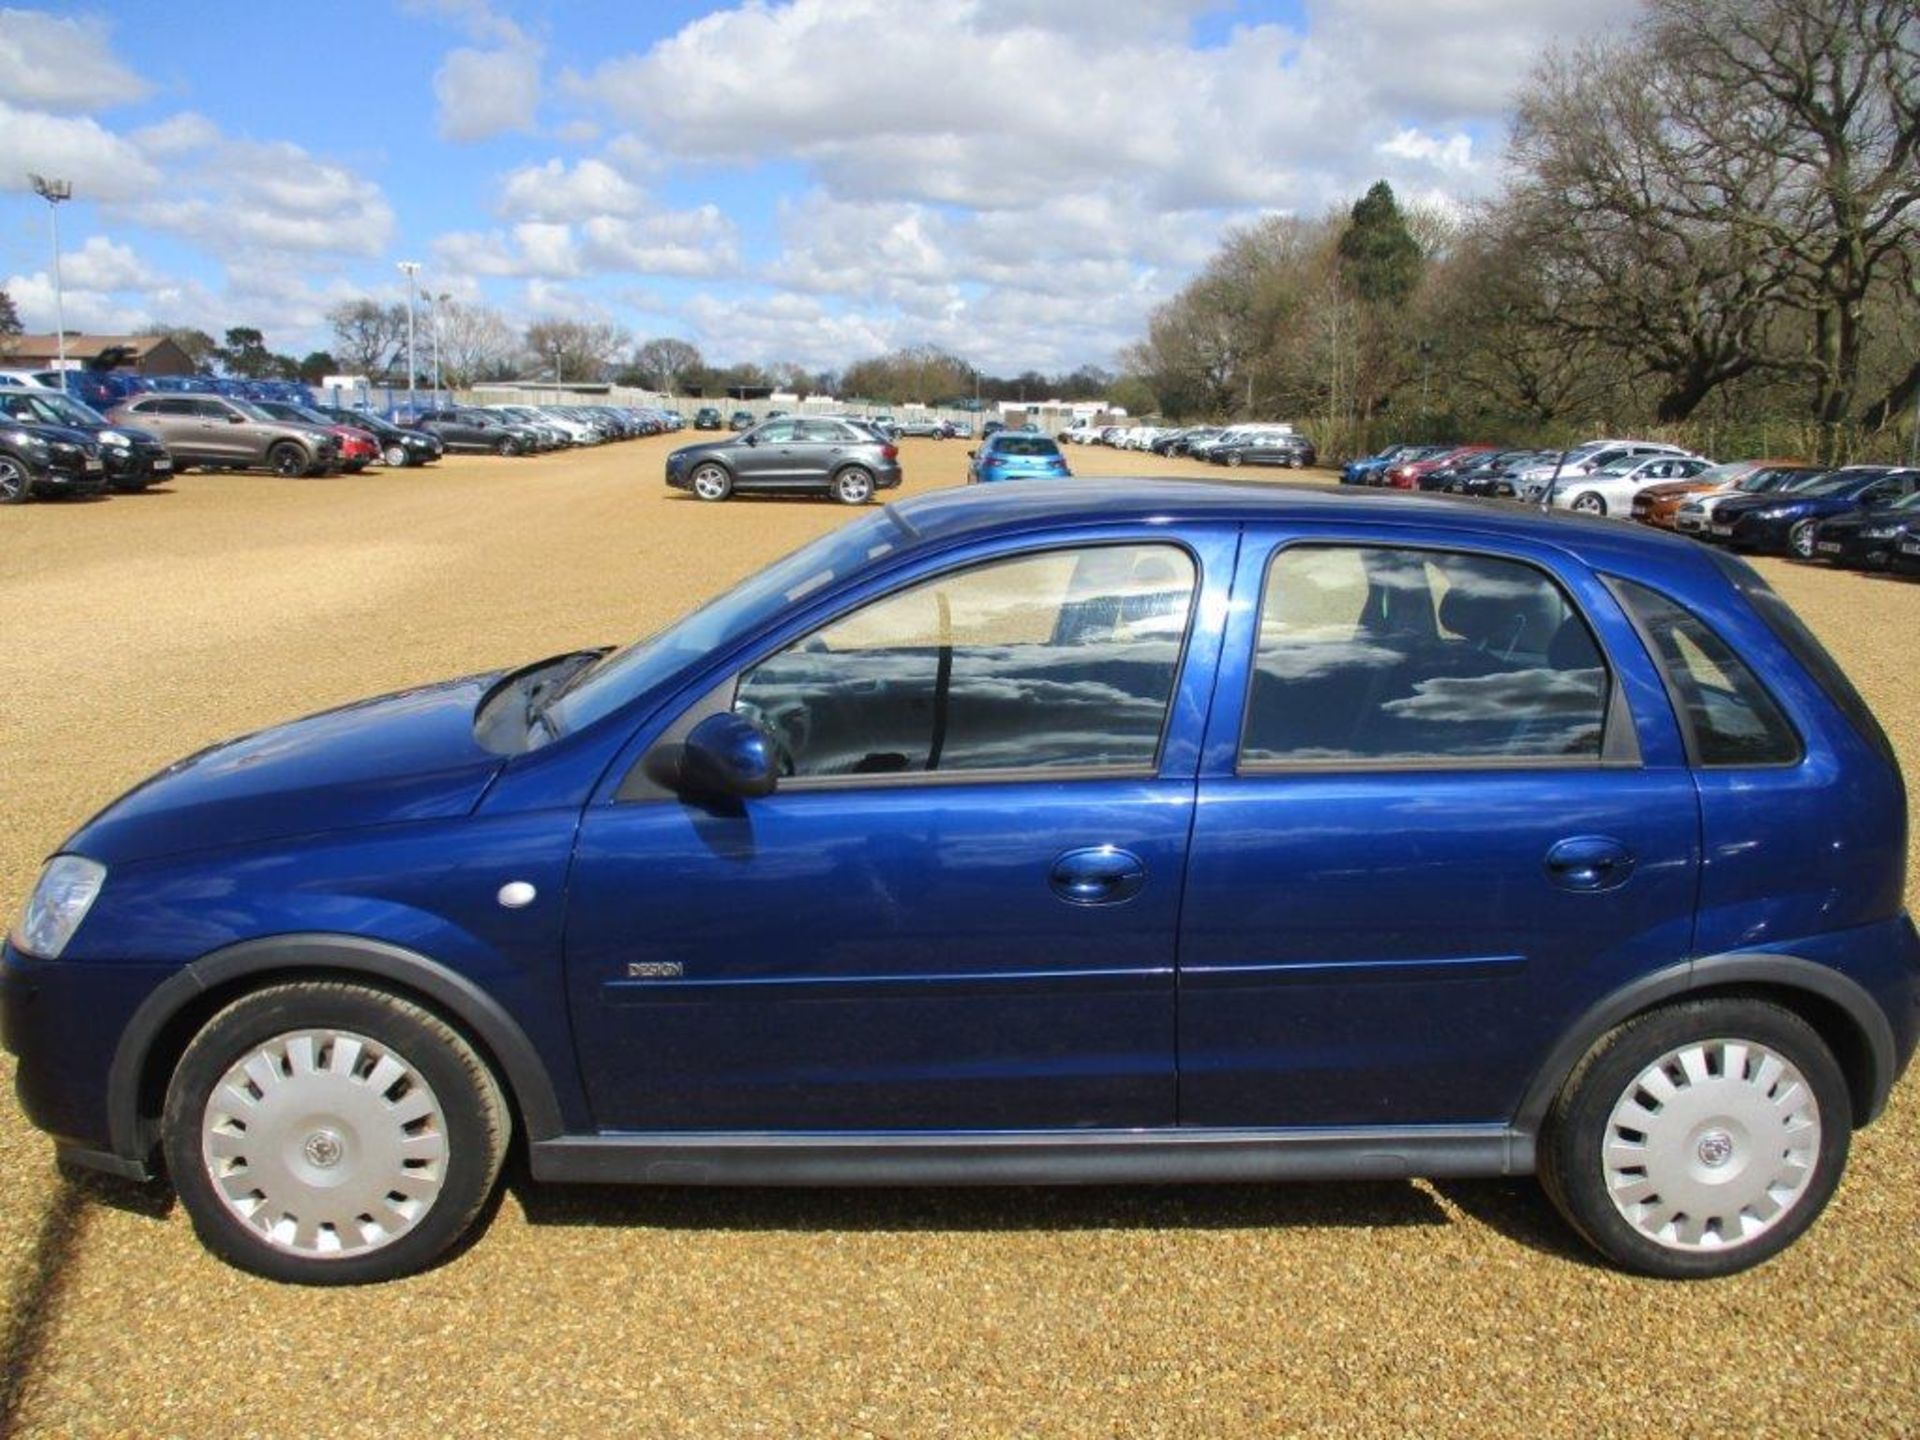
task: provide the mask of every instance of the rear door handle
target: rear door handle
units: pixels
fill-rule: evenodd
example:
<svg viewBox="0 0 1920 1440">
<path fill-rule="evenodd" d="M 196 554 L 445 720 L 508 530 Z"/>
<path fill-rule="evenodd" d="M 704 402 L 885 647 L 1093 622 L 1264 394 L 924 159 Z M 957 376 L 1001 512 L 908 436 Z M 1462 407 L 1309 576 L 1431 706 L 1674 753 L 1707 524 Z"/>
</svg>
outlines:
<svg viewBox="0 0 1920 1440">
<path fill-rule="evenodd" d="M 1147 874 L 1144 864 L 1137 855 L 1115 846 L 1105 845 L 1065 851 L 1054 859 L 1050 868 L 1049 883 L 1055 894 L 1067 902 L 1082 905 L 1118 903 L 1129 899 L 1143 887 Z"/>
<path fill-rule="evenodd" d="M 1635 856 L 1621 841 L 1609 836 L 1579 836 L 1563 839 L 1550 849 L 1545 859 L 1545 868 L 1553 882 L 1565 889 L 1588 892 L 1609 890 L 1624 884 L 1630 876 L 1635 864 Z"/>
</svg>

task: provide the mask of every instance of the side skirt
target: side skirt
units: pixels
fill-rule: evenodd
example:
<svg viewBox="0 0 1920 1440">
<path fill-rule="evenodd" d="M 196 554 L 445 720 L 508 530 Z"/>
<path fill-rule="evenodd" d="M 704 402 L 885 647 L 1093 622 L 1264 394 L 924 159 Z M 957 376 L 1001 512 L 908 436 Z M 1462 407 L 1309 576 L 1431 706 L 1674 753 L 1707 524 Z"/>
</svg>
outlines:
<svg viewBox="0 0 1920 1440">
<path fill-rule="evenodd" d="M 1534 1137 L 1503 1125 L 1339 1130 L 1265 1129 L 887 1133 L 636 1133 L 557 1137 L 530 1145 L 531 1174 L 541 1181 L 679 1185 L 1027 1185 L 1197 1183 L 1495 1177 L 1533 1173 Z"/>
</svg>

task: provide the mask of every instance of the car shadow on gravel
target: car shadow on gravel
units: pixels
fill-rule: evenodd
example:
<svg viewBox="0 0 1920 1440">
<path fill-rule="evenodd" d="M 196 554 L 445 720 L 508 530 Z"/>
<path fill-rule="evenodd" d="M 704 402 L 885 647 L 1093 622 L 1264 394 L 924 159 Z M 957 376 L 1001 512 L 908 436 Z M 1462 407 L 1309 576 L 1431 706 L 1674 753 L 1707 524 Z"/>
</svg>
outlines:
<svg viewBox="0 0 1920 1440">
<path fill-rule="evenodd" d="M 1451 1218 L 1430 1192 L 1406 1182 L 1135 1186 L 790 1188 L 587 1186 L 531 1183 L 521 1171 L 508 1179 L 513 1197 L 532 1225 L 763 1232 L 1006 1232 L 1152 1229 L 1197 1230 L 1445 1226 Z"/>
<path fill-rule="evenodd" d="M 1474 1220 L 1511 1241 L 1548 1256 L 1595 1269 L 1607 1269 L 1596 1252 L 1588 1247 L 1551 1205 L 1544 1191 L 1532 1180 L 1449 1180 L 1429 1182 L 1440 1196 Z"/>
</svg>

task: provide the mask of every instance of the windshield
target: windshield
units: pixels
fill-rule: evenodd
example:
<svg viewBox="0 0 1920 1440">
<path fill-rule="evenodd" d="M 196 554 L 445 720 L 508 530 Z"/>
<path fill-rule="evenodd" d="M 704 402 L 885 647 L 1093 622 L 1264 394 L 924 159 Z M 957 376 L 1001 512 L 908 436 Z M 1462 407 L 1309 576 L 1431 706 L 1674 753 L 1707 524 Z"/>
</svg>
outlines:
<svg viewBox="0 0 1920 1440">
<path fill-rule="evenodd" d="M 255 404 L 244 400 L 222 397 L 225 403 L 231 406 L 249 419 L 258 422 L 271 423 L 275 418 Z"/>
<path fill-rule="evenodd" d="M 1797 496 L 1827 496 L 1837 494 L 1876 477 L 1842 471 L 1831 473 L 1807 482 L 1792 485 L 1785 487 Z"/>
<path fill-rule="evenodd" d="M 54 392 L 46 394 L 25 394 L 18 397 L 30 401 L 36 416 L 43 417 L 50 423 L 89 427 L 107 424 L 102 415 L 84 403 L 64 393 Z M 27 418 L 26 413 L 18 409 L 11 411 L 19 418 Z"/>
<path fill-rule="evenodd" d="M 898 548 L 906 535 L 889 507 L 812 542 L 655 634 L 610 654 L 580 672 L 547 707 L 548 724 L 557 731 L 579 730 L 664 683 L 680 670 L 762 624 L 782 610 Z"/>
</svg>

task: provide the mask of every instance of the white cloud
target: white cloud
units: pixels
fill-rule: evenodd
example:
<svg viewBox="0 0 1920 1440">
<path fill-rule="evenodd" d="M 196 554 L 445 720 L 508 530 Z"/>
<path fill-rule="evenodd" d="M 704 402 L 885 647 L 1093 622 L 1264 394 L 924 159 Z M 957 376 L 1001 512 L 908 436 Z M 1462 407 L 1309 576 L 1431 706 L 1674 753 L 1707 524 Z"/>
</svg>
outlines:
<svg viewBox="0 0 1920 1440">
<path fill-rule="evenodd" d="M 181 112 L 165 120 L 132 132 L 129 139 L 144 153 L 155 160 L 168 160 L 206 149 L 218 143 L 221 137 L 217 126 L 204 116 L 193 112 Z"/>
<path fill-rule="evenodd" d="M 218 254 L 242 254 L 262 247 L 276 252 L 378 255 L 390 244 L 395 216 L 379 186 L 340 164 L 324 160 L 287 141 L 261 142 L 226 139 L 194 117 L 179 117 L 135 136 L 155 146 L 154 155 L 178 161 L 191 152 L 192 164 L 177 164 L 163 193 L 127 206 L 126 213 L 138 223 L 184 235 Z"/>
<path fill-rule="evenodd" d="M 1412 127 L 1402 129 L 1375 148 L 1379 155 L 1458 174 L 1471 173 L 1478 168 L 1471 137 L 1459 132 L 1443 137 L 1427 133 Z"/>
<path fill-rule="evenodd" d="M 149 92 L 149 85 L 112 54 L 109 27 L 102 18 L 87 16 L 62 17 L 42 12 L 9 8 L 0 10 L 0 98 L 41 110 L 81 112 L 141 99 Z"/>
<path fill-rule="evenodd" d="M 458 142 L 476 141 L 513 131 L 529 131 L 534 125 L 541 91 L 540 58 L 537 50 L 515 47 L 489 50 L 460 48 L 450 51 L 432 79 L 438 107 L 438 131 L 443 139 Z"/>
<path fill-rule="evenodd" d="M 571 221 L 606 215 L 629 215 L 638 212 L 647 201 L 644 191 L 604 161 L 588 158 L 569 168 L 557 157 L 541 165 L 524 167 L 509 174 L 503 182 L 499 207 L 503 214 L 519 218 L 554 221 Z"/>
<path fill-rule="evenodd" d="M 592 214 L 578 222 L 527 219 L 505 229 L 444 234 L 432 244 L 439 269 L 449 274 L 567 281 L 592 274 L 624 273 L 663 276 L 710 276 L 732 272 L 740 265 L 737 228 L 713 205 L 682 211 L 656 210 L 637 215 Z M 636 205 L 645 199 L 635 192 Z"/>
<path fill-rule="evenodd" d="M 68 117 L 21 109 L 0 100 L 0 190 L 30 192 L 29 172 L 69 180 L 77 198 L 92 200 L 125 199 L 158 189 L 162 180 L 161 172 L 136 146 L 87 117 Z"/>
</svg>

